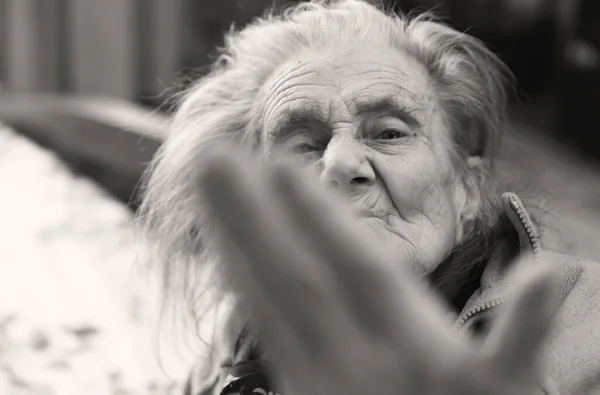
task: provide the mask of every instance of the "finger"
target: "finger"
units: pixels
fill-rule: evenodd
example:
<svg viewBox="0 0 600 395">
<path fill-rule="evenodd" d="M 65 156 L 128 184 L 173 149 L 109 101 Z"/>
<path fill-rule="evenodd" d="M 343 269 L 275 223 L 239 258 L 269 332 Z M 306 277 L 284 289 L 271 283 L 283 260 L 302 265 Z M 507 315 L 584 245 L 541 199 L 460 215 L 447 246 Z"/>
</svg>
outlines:
<svg viewBox="0 0 600 395">
<path fill-rule="evenodd" d="M 237 301 L 246 311 L 251 324 L 257 331 L 261 348 L 268 362 L 268 377 L 279 393 L 290 393 L 283 389 L 290 384 L 294 389 L 299 390 L 307 383 L 306 379 L 315 375 L 310 369 L 316 364 L 312 359 L 315 346 L 310 346 L 316 342 L 312 341 L 312 328 L 307 324 L 304 329 L 291 323 L 286 316 L 281 314 L 281 310 L 272 305 L 273 299 L 280 297 L 267 292 L 252 279 L 253 272 L 240 270 L 231 281 L 237 283 L 236 289 L 239 297 Z M 237 262 L 246 259 L 237 248 L 229 248 L 225 254 L 226 259 Z M 249 267 L 252 265 L 236 265 L 236 267 Z M 314 391 L 300 391 L 306 393 L 314 393 Z"/>
<path fill-rule="evenodd" d="M 331 340 L 327 328 L 336 324 L 336 310 L 332 308 L 338 303 L 334 299 L 336 294 L 326 273 L 322 273 L 318 257 L 314 255 L 309 247 L 302 245 L 301 238 L 283 218 L 276 202 L 269 193 L 269 188 L 262 173 L 248 160 L 236 159 L 229 154 L 216 157 L 206 163 L 206 170 L 200 181 L 215 220 L 219 224 L 223 234 L 222 239 L 227 246 L 226 273 L 240 293 L 242 298 L 246 298 L 257 327 L 264 335 L 269 337 L 268 342 L 285 343 L 290 335 L 282 332 L 290 331 L 299 337 L 306 352 L 323 349 L 325 343 Z M 282 329 L 276 321 L 286 322 L 286 328 Z M 284 353 L 291 353 L 287 344 L 281 347 L 288 347 Z M 329 290 L 326 295 L 319 290 Z"/>
<path fill-rule="evenodd" d="M 456 340 L 450 331 L 440 304 L 425 292 L 424 288 L 419 287 L 420 280 L 404 266 L 401 260 L 407 257 L 389 257 L 378 245 L 375 240 L 365 239 L 357 225 L 335 205 L 331 197 L 315 184 L 309 181 L 288 163 L 280 163 L 275 170 L 275 183 L 284 203 L 293 219 L 323 255 L 325 264 L 329 266 L 340 286 L 349 307 L 357 318 L 357 322 L 373 332 L 389 331 L 385 335 L 392 335 L 401 342 L 398 346 L 412 348 L 421 341 L 432 353 L 441 351 L 440 347 L 446 347 Z"/>
<path fill-rule="evenodd" d="M 517 377 L 530 372 L 538 366 L 538 358 L 548 332 L 559 306 L 557 295 L 558 274 L 555 269 L 539 264 L 528 265 L 524 262 L 526 269 L 517 272 L 514 278 L 514 286 L 515 292 L 513 302 L 507 305 L 505 310 L 498 318 L 488 338 L 486 345 L 486 350 L 492 357 L 495 367 L 510 377 Z"/>
</svg>

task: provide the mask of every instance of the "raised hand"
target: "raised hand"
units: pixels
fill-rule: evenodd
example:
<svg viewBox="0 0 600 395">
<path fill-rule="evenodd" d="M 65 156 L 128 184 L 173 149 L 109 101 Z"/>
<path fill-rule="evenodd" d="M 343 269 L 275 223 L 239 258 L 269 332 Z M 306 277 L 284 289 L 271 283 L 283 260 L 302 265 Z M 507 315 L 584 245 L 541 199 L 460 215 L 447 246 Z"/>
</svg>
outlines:
<svg viewBox="0 0 600 395">
<path fill-rule="evenodd" d="M 539 394 L 540 352 L 546 331 L 555 313 L 553 273 L 537 268 L 520 274 L 514 300 L 503 312 L 484 347 L 453 332 L 440 302 L 426 291 L 420 279 L 399 262 L 404 258 L 390 256 L 371 239 L 332 196 L 299 173 L 292 164 L 280 163 L 263 169 L 242 155 L 224 152 L 207 161 L 201 184 L 222 242 L 226 275 L 240 302 L 247 308 L 285 395 L 341 395 L 370 393 L 380 395 L 423 394 Z"/>
</svg>

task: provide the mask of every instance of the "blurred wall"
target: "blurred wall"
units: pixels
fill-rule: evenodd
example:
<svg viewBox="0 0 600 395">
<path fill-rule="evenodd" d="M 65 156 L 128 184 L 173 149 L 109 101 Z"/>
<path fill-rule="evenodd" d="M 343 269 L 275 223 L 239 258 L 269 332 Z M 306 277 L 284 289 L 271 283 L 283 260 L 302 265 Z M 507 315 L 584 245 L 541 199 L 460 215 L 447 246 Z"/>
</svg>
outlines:
<svg viewBox="0 0 600 395">
<path fill-rule="evenodd" d="M 100 95 L 140 101 L 151 101 L 172 84 L 179 74 L 201 74 L 210 63 L 215 47 L 223 44 L 223 34 L 233 24 L 242 26 L 272 5 L 282 6 L 299 0 L 0 0 L 0 79 L 5 90 L 16 92 L 79 93 Z M 568 4 L 560 14 L 564 17 L 580 0 L 384 0 L 388 5 L 395 4 L 402 10 L 434 8 L 448 17 L 462 30 L 470 27 L 470 32 L 493 44 L 526 85 L 537 85 L 529 81 L 540 80 L 539 85 L 546 85 L 542 77 L 556 64 L 557 19 L 552 14 L 558 3 Z M 525 3 L 538 4 L 528 18 L 520 18 L 518 12 L 510 12 L 511 7 Z"/>
<path fill-rule="evenodd" d="M 91 94 L 133 100 L 138 100 L 158 94 L 172 83 L 180 66 L 181 51 L 183 0 L 0 0 L 0 79 L 4 92 Z"/>
</svg>

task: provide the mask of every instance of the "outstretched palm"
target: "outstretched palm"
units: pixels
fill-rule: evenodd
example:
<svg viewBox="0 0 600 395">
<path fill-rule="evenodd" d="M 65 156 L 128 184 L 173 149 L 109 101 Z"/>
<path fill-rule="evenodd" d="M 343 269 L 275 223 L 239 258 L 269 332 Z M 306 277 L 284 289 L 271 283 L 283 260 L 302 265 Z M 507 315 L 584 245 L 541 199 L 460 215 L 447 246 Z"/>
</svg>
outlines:
<svg viewBox="0 0 600 395">
<path fill-rule="evenodd" d="M 554 314 L 551 295 L 553 274 L 543 271 L 523 273 L 520 291 L 498 320 L 485 345 L 481 346 L 460 336 L 452 330 L 438 301 L 422 287 L 416 276 L 393 262 L 372 240 L 366 240 L 350 217 L 345 215 L 326 192 L 308 182 L 289 165 L 274 165 L 266 172 L 256 171 L 251 161 L 224 154 L 208 161 L 201 185 L 222 235 L 223 249 L 226 253 L 228 279 L 248 309 L 281 382 L 294 395 L 372 394 L 385 395 L 418 394 L 537 394 L 538 356 L 546 330 Z"/>
</svg>

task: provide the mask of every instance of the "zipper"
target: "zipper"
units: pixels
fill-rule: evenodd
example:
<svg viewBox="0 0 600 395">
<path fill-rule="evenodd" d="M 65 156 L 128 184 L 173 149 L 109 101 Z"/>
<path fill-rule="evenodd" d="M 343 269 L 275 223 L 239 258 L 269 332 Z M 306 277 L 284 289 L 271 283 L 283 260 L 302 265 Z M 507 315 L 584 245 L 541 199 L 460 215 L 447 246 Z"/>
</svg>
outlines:
<svg viewBox="0 0 600 395">
<path fill-rule="evenodd" d="M 499 297 L 499 298 L 492 300 L 473 308 L 466 312 L 462 314 L 462 316 L 457 319 L 454 326 L 456 330 L 461 330 L 465 325 L 468 321 L 476 317 L 476 316 L 496 307 L 504 303 L 504 297 Z"/>
<path fill-rule="evenodd" d="M 508 200 L 510 208 L 516 215 L 521 226 L 525 231 L 529 245 L 533 253 L 533 259 L 535 264 L 539 261 L 540 247 L 540 238 L 520 199 L 514 193 L 507 193 L 503 196 Z M 462 314 L 456 321 L 454 326 L 456 330 L 462 329 L 468 321 L 483 313 L 504 303 L 504 297 L 499 297 L 479 305 Z"/>
<path fill-rule="evenodd" d="M 529 217 L 522 203 L 515 194 L 508 194 L 508 198 L 511 208 L 518 218 L 521 225 L 524 229 L 527 235 L 528 241 L 533 253 L 534 262 L 538 261 L 540 250 L 540 238 L 535 228 L 535 226 Z"/>
</svg>

